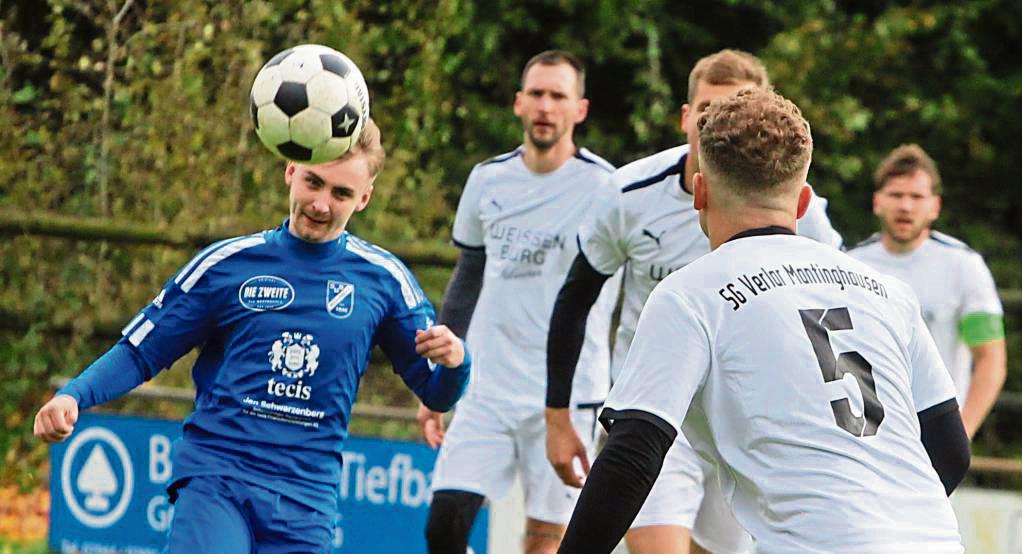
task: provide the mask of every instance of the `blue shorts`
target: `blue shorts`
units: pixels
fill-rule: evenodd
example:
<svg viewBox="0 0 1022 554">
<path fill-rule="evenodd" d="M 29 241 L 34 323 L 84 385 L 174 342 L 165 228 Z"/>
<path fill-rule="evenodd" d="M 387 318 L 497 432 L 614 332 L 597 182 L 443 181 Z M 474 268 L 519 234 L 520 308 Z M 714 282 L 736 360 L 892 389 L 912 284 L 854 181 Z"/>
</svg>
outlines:
<svg viewBox="0 0 1022 554">
<path fill-rule="evenodd" d="M 336 515 L 317 511 L 269 489 L 225 476 L 201 476 L 187 479 L 175 486 L 176 499 L 166 552 L 170 554 L 198 554 L 206 552 L 229 553 L 325 553 L 331 551 L 331 542 Z"/>
</svg>

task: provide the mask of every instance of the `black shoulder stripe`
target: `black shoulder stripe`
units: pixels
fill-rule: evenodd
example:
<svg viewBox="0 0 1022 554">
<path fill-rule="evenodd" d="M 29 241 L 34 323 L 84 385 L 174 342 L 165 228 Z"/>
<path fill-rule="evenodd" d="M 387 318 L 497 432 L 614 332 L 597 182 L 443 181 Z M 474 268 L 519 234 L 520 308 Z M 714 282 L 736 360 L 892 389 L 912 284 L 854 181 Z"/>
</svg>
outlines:
<svg viewBox="0 0 1022 554">
<path fill-rule="evenodd" d="M 861 241 L 851 248 L 852 250 L 860 248 L 876 243 L 880 240 L 880 233 L 875 233 L 862 241 Z"/>
<path fill-rule="evenodd" d="M 521 148 L 518 148 L 513 151 L 509 153 L 493 157 L 480 163 L 479 165 L 487 165 L 491 164 L 504 162 L 513 159 L 521 153 Z"/>
<path fill-rule="evenodd" d="M 935 231 L 931 231 L 929 237 L 931 239 L 940 244 L 953 248 L 970 251 L 974 250 L 963 242 L 942 233 Z"/>
<path fill-rule="evenodd" d="M 608 172 L 612 172 L 614 169 L 609 163 L 603 162 L 599 160 L 587 157 L 582 153 L 581 149 L 577 149 L 574 155 L 574 157 L 584 162 L 589 163 L 601 168 Z"/>
<path fill-rule="evenodd" d="M 625 193 L 644 188 L 660 182 L 673 175 L 681 174 L 684 166 L 683 161 L 679 161 L 679 162 L 658 174 L 632 183 L 623 187 L 621 193 Z"/>
</svg>

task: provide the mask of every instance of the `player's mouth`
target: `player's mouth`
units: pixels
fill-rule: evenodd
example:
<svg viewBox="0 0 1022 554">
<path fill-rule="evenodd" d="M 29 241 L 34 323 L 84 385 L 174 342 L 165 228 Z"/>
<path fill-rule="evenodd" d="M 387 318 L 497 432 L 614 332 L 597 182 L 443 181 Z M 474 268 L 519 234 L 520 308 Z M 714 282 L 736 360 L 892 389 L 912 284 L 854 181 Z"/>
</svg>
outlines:
<svg viewBox="0 0 1022 554">
<path fill-rule="evenodd" d="M 303 212 L 304 218 L 313 224 L 317 226 L 323 225 L 327 225 L 329 222 L 329 220 L 324 220 L 318 219 L 307 214 Z"/>
</svg>

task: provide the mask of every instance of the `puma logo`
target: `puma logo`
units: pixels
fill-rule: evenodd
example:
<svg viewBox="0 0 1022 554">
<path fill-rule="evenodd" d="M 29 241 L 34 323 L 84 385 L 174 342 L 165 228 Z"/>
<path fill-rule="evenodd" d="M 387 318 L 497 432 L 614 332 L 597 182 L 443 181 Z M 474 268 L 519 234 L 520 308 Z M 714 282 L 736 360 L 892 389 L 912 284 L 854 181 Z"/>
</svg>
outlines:
<svg viewBox="0 0 1022 554">
<path fill-rule="evenodd" d="M 659 235 L 655 235 L 647 229 L 643 229 L 642 234 L 650 238 L 657 244 L 658 248 L 661 247 L 661 238 L 666 234 L 667 230 L 662 231 Z"/>
</svg>

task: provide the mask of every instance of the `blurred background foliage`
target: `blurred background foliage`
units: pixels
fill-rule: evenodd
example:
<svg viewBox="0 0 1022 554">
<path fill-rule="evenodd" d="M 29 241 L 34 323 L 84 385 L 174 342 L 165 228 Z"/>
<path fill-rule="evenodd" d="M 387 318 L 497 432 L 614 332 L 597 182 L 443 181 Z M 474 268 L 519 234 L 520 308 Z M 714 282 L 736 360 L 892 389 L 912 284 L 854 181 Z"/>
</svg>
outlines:
<svg viewBox="0 0 1022 554">
<path fill-rule="evenodd" d="M 60 214 L 131 222 L 168 230 L 242 233 L 278 225 L 287 211 L 282 165 L 257 143 L 248 115 L 248 87 L 263 61 L 298 42 L 323 43 L 345 52 L 359 64 L 372 90 L 372 113 L 382 127 L 389 157 L 369 209 L 354 220 L 352 230 L 386 247 L 415 239 L 445 243 L 463 181 L 476 162 L 517 146 L 522 130 L 509 109 L 526 59 L 545 48 L 560 47 L 579 53 L 589 65 L 590 118 L 578 131 L 578 142 L 619 165 L 684 141 L 677 123 L 691 68 L 698 58 L 725 47 L 742 48 L 763 57 L 777 89 L 800 105 L 812 125 L 817 147 L 810 181 L 830 202 L 830 216 L 850 245 L 866 237 L 876 227 L 870 208 L 873 167 L 891 148 L 905 142 L 920 142 L 940 164 L 946 186 L 945 209 L 938 226 L 984 253 L 1002 288 L 1022 288 L 1022 188 L 1013 188 L 1022 151 L 1022 69 L 1015 49 L 1022 40 L 1022 4 L 1012 0 L 935 1 L 655 0 L 487 0 L 345 0 L 215 1 L 191 0 L 1 0 L 0 9 L 0 185 L 0 214 Z M 193 253 L 165 246 L 128 245 L 7 233 L 0 250 L 0 481 L 29 487 L 45 479 L 45 448 L 30 439 L 33 413 L 49 394 L 49 377 L 75 374 L 111 344 L 120 328 Z M 373 367 L 359 399 L 364 402 L 411 405 L 412 399 L 384 367 Z M 993 429 L 985 429 L 976 448 L 1001 455 L 1022 451 L 1010 424 Z M 187 407 L 122 399 L 114 408 L 178 418 Z M 439 301 L 449 270 L 443 267 L 415 267 L 431 298 Z M 162 384 L 189 385 L 188 357 L 156 380 Z M 1018 324 L 1010 317 L 1012 365 L 1020 358 Z M 409 429 L 362 426 L 363 431 L 408 435 Z M 1022 374 L 1010 374 L 1008 389 L 1022 391 Z"/>
</svg>

